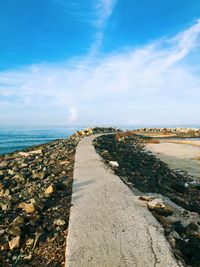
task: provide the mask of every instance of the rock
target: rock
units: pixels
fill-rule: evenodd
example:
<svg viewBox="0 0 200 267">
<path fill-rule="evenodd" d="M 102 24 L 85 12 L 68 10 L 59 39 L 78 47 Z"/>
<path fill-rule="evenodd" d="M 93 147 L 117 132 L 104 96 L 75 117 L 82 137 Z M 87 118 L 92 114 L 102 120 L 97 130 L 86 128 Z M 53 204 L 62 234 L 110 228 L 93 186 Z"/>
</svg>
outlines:
<svg viewBox="0 0 200 267">
<path fill-rule="evenodd" d="M 45 176 L 45 172 L 41 171 L 43 172 L 36 172 L 32 173 L 32 178 L 35 179 L 43 179 Z"/>
<path fill-rule="evenodd" d="M 24 182 L 25 179 L 24 178 L 22 174 L 20 173 L 18 174 L 16 174 L 13 178 L 13 180 L 14 178 L 17 183 L 21 183 Z"/>
<path fill-rule="evenodd" d="M 198 225 L 194 222 L 190 222 L 192 223 L 189 223 L 185 229 L 186 234 L 189 236 L 194 235 L 194 233 L 198 231 Z"/>
<path fill-rule="evenodd" d="M 34 205 L 35 203 L 36 205 L 36 200 L 33 198 L 32 198 L 28 201 L 30 201 L 30 203 Z"/>
<path fill-rule="evenodd" d="M 84 129 L 84 133 L 87 137 L 88 136 L 93 134 L 93 132 L 92 128 L 88 128 Z"/>
<path fill-rule="evenodd" d="M 29 255 L 23 257 L 23 259 L 27 260 L 31 260 L 31 259 L 33 256 L 31 252 Z"/>
<path fill-rule="evenodd" d="M 114 168 L 118 168 L 119 166 L 118 162 L 116 161 L 110 161 L 109 164 L 110 167 Z"/>
<path fill-rule="evenodd" d="M 186 186 L 184 185 L 186 184 L 180 183 L 175 183 L 175 185 L 174 183 L 172 187 L 177 191 L 181 193 L 185 193 L 187 191 L 188 187 Z"/>
<path fill-rule="evenodd" d="M 18 216 L 13 220 L 12 224 L 15 225 L 20 225 L 24 223 L 24 218 L 22 216 Z"/>
<path fill-rule="evenodd" d="M 36 150 L 28 152 L 31 154 L 42 154 L 42 150 L 40 149 L 41 150 Z"/>
<path fill-rule="evenodd" d="M 0 236 L 4 234 L 5 232 L 5 230 L 4 229 L 0 229 Z"/>
<path fill-rule="evenodd" d="M 11 190 L 7 189 L 6 190 L 4 193 L 4 197 L 8 197 L 10 195 L 10 191 Z"/>
<path fill-rule="evenodd" d="M 172 229 L 177 232 L 177 233 L 181 235 L 182 234 L 183 234 L 185 229 L 184 228 L 181 222 L 179 221 L 177 221 L 172 224 Z"/>
<path fill-rule="evenodd" d="M 23 157 L 28 157 L 30 154 L 26 152 L 19 152 L 18 154 Z"/>
<path fill-rule="evenodd" d="M 3 190 L 4 188 L 3 182 L 2 184 L 0 181 L 0 190 Z"/>
<path fill-rule="evenodd" d="M 54 224 L 58 226 L 61 226 L 66 224 L 66 222 L 65 221 L 61 219 L 58 219 L 54 221 Z"/>
<path fill-rule="evenodd" d="M 15 236 L 20 236 L 21 232 L 20 228 L 18 226 L 14 226 L 9 229 L 9 234 Z"/>
<path fill-rule="evenodd" d="M 147 196 L 141 196 L 140 195 L 139 200 L 148 202 L 153 200 L 153 197 Z"/>
<path fill-rule="evenodd" d="M 186 262 L 187 266 L 200 266 L 200 252 L 199 254 L 200 248 L 200 239 L 194 236 L 194 237 L 187 239 L 178 239 L 177 242 L 179 248 L 180 246 L 182 252 L 186 259 Z"/>
<path fill-rule="evenodd" d="M 149 204 L 147 204 L 150 211 L 153 211 L 160 215 L 165 216 L 170 216 L 174 213 L 173 212 L 172 208 L 166 205 L 161 202 L 158 202 L 160 201 L 156 199 L 154 200 L 153 200 L 149 202 L 147 203 Z"/>
<path fill-rule="evenodd" d="M 9 246 L 10 250 L 14 250 L 12 249 L 19 247 L 20 237 L 21 236 L 18 236 L 16 237 L 10 241 L 9 242 Z"/>
<path fill-rule="evenodd" d="M 55 184 L 56 190 L 61 191 L 65 190 L 66 189 L 66 185 L 62 182 L 56 182 Z"/>
<path fill-rule="evenodd" d="M 0 170 L 4 170 L 7 169 L 8 165 L 7 162 L 1 162 L 0 165 Z"/>
<path fill-rule="evenodd" d="M 48 165 L 54 165 L 55 164 L 55 160 L 52 159 L 48 161 Z"/>
<path fill-rule="evenodd" d="M 22 163 L 21 166 L 21 168 L 26 168 L 28 165 L 24 163 Z"/>
<path fill-rule="evenodd" d="M 30 213 L 34 212 L 35 210 L 35 208 L 33 204 L 21 203 L 19 206 L 19 208 L 22 208 L 25 212 L 29 214 Z"/>
<path fill-rule="evenodd" d="M 15 172 L 11 169 L 9 169 L 8 172 L 9 175 L 13 175 L 14 173 Z"/>
<path fill-rule="evenodd" d="M 5 211 L 9 209 L 9 204 L 5 203 L 7 204 L 0 204 L 2 211 Z"/>
<path fill-rule="evenodd" d="M 31 155 L 40 154 L 42 153 L 42 150 L 32 150 L 34 151 L 24 152 L 20 152 L 18 153 L 20 156 L 27 157 Z"/>
<path fill-rule="evenodd" d="M 151 200 L 148 204 L 148 208 L 150 209 L 154 209 L 156 207 L 164 207 L 165 206 L 162 199 L 155 199 Z"/>
<path fill-rule="evenodd" d="M 60 161 L 60 165 L 69 165 L 70 163 L 70 161 L 66 160 L 61 162 Z"/>
<path fill-rule="evenodd" d="M 34 241 L 34 239 L 29 239 L 26 241 L 26 245 L 29 246 L 33 245 Z"/>
<path fill-rule="evenodd" d="M 44 193 L 50 195 L 48 194 L 52 194 L 54 191 L 54 189 L 52 185 L 48 186 L 48 187 L 45 191 Z"/>
</svg>

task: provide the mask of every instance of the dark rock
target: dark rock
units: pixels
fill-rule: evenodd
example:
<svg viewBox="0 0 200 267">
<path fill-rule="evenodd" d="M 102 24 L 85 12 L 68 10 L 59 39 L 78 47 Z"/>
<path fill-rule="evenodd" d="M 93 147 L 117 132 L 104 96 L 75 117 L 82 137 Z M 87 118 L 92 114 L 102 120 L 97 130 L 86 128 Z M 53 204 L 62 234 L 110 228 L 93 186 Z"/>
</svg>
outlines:
<svg viewBox="0 0 200 267">
<path fill-rule="evenodd" d="M 189 236 L 193 236 L 195 233 L 196 232 L 197 232 L 199 228 L 197 224 L 194 222 L 190 222 L 192 223 L 189 223 L 185 229 L 185 231 L 188 237 Z"/>
<path fill-rule="evenodd" d="M 61 191 L 66 190 L 66 186 L 63 182 L 59 182 L 59 181 L 55 183 L 55 186 L 56 190 Z"/>
<path fill-rule="evenodd" d="M 183 234 L 185 230 L 185 229 L 180 221 L 177 221 L 173 223 L 172 226 L 173 230 L 179 233 L 179 234 Z"/>
</svg>

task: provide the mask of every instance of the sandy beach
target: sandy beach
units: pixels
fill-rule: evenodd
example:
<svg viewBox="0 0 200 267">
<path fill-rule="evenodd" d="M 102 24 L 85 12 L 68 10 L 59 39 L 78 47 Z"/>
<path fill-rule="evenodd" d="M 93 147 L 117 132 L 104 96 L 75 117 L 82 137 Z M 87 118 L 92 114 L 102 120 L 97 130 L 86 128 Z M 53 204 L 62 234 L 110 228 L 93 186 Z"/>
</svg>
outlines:
<svg viewBox="0 0 200 267">
<path fill-rule="evenodd" d="M 170 167 L 177 170 L 181 170 L 186 172 L 190 175 L 200 179 L 200 141 L 182 140 L 163 140 L 158 144 L 146 144 L 146 149 L 149 150 L 159 158 L 163 161 L 167 163 Z"/>
</svg>

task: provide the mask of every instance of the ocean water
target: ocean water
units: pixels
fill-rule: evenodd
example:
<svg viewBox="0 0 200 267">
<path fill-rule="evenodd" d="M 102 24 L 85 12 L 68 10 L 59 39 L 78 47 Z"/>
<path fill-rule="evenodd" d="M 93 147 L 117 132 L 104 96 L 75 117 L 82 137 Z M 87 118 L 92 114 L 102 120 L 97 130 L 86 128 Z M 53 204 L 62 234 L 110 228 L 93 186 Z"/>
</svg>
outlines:
<svg viewBox="0 0 200 267">
<path fill-rule="evenodd" d="M 71 127 L 64 126 L 42 127 L 36 126 L 38 127 L 18 127 L 10 126 L 8 127 L 0 127 L 0 155 L 2 155 L 16 151 L 25 149 L 26 148 L 35 145 L 42 144 L 58 139 L 66 138 L 77 132 L 75 131 L 83 129 L 89 126 L 69 126 Z M 122 127 L 123 129 L 128 128 L 126 127 Z"/>
<path fill-rule="evenodd" d="M 79 130 L 85 127 L 67 127 L 61 126 L 59 127 L 12 127 L 0 128 L 0 154 L 5 154 L 19 150 L 22 150 L 30 146 L 46 143 L 56 139 L 60 139 L 69 137 L 71 135 L 78 130 Z"/>
<path fill-rule="evenodd" d="M 18 150 L 22 150 L 26 148 L 34 145 L 43 144 L 52 141 L 52 140 L 66 138 L 70 136 L 78 130 L 86 128 L 86 126 L 75 126 L 69 127 L 65 126 L 43 127 L 37 127 L 0 127 L 0 155 L 10 153 Z M 128 129 L 131 130 L 145 127 L 141 125 L 136 126 L 126 125 L 119 125 L 116 127 L 124 130 Z M 151 125 L 145 126 L 148 127 L 163 127 L 165 126 Z M 197 125 L 184 126 L 182 127 L 195 127 L 199 128 L 199 125 Z M 176 125 L 169 127 L 178 127 Z"/>
</svg>

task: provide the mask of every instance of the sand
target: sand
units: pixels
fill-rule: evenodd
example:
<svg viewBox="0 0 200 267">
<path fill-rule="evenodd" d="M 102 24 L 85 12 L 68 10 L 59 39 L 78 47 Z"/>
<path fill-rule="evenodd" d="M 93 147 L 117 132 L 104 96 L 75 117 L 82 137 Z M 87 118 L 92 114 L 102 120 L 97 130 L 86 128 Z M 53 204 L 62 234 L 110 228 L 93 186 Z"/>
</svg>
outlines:
<svg viewBox="0 0 200 267">
<path fill-rule="evenodd" d="M 192 139 L 194 140 L 188 139 L 180 140 L 174 139 L 176 140 L 168 140 L 164 139 L 166 140 L 162 140 L 162 142 L 172 143 L 181 144 L 190 145 L 200 147 L 200 140 L 197 139 L 197 140 Z"/>
<path fill-rule="evenodd" d="M 146 144 L 146 149 L 149 150 L 159 158 L 163 161 L 167 163 L 171 168 L 180 170 L 185 171 L 190 175 L 196 178 L 200 179 L 200 146 L 196 146 L 198 144 L 200 145 L 200 141 L 190 141 L 190 144 L 176 143 L 170 142 L 174 140 L 170 140 L 168 143 L 165 139 L 164 143 L 162 140 L 159 144 Z"/>
</svg>

